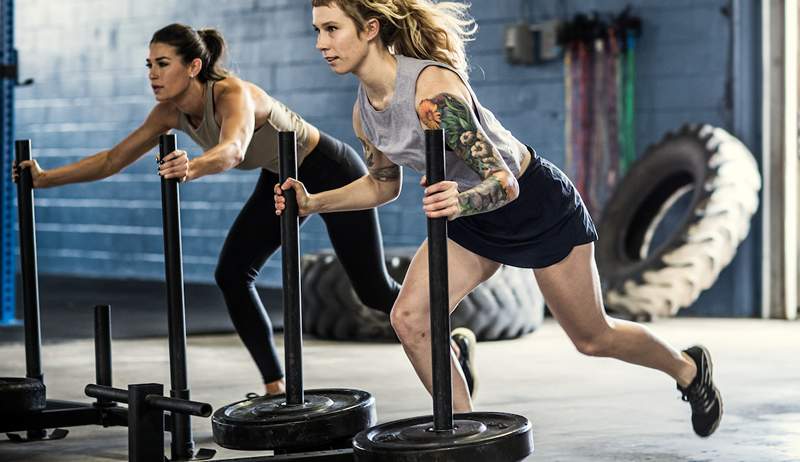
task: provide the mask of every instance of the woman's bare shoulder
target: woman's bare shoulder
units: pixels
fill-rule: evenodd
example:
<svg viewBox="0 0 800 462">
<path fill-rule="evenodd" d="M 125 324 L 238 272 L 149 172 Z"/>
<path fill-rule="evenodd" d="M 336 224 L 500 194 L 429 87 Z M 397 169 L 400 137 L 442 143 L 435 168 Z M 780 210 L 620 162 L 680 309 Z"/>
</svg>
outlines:
<svg viewBox="0 0 800 462">
<path fill-rule="evenodd" d="M 416 97 L 417 101 L 428 98 L 443 93 L 462 95 L 468 94 L 466 86 L 461 78 L 455 71 L 440 66 L 432 65 L 422 70 L 416 82 Z"/>
</svg>

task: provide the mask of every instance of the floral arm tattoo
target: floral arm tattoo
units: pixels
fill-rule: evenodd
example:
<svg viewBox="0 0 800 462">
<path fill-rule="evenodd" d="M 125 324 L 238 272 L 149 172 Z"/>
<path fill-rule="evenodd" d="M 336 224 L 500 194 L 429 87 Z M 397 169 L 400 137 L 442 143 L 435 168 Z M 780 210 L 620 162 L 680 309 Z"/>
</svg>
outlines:
<svg viewBox="0 0 800 462">
<path fill-rule="evenodd" d="M 444 129 L 446 144 L 458 154 L 472 170 L 476 172 L 484 181 L 469 190 L 460 192 L 458 196 L 460 211 L 459 216 L 473 215 L 494 210 L 510 202 L 514 196 L 511 190 L 515 186 L 508 183 L 515 180 L 513 175 L 497 175 L 502 172 L 510 173 L 499 153 L 479 127 L 475 120 L 471 109 L 462 99 L 448 93 L 441 93 L 429 99 L 424 99 L 419 103 L 417 111 L 422 124 L 429 129 Z"/>
<path fill-rule="evenodd" d="M 375 165 L 377 156 L 381 155 L 380 151 L 370 144 L 359 138 L 364 150 L 365 158 L 368 170 L 371 177 L 380 182 L 390 182 L 397 181 L 400 177 L 400 167 L 394 164 L 382 167 Z"/>
</svg>

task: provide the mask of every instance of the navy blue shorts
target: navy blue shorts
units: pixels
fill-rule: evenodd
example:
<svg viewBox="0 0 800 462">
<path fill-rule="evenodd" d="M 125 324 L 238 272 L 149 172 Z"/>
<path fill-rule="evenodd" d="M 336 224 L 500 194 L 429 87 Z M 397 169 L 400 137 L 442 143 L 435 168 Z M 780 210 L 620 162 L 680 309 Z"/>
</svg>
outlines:
<svg viewBox="0 0 800 462">
<path fill-rule="evenodd" d="M 597 241 L 598 236 L 594 224 L 577 190 L 565 174 L 553 164 L 537 155 L 532 151 L 531 163 L 519 179 L 520 195 L 516 200 L 494 211 L 458 218 L 448 223 L 448 237 L 471 252 L 500 263 L 523 268 L 544 268 L 563 260 L 575 246 Z"/>
</svg>

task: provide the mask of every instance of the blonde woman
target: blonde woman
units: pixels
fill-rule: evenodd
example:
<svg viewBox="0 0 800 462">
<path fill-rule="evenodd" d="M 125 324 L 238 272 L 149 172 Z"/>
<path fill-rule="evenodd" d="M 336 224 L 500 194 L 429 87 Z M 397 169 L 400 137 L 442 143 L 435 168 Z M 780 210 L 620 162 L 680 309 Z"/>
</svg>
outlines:
<svg viewBox="0 0 800 462">
<path fill-rule="evenodd" d="M 665 372 L 676 381 L 684 399 L 691 403 L 693 431 L 704 438 L 715 431 L 723 414 L 720 395 L 712 381 L 712 366 L 708 351 L 698 345 L 679 352 L 639 324 L 610 318 L 605 314 L 594 256 L 595 228 L 583 202 L 566 175 L 515 138 L 479 102 L 468 82 L 464 43 L 476 29 L 465 4 L 422 0 L 312 0 L 314 25 L 318 32 L 317 47 L 335 74 L 354 74 L 360 83 L 353 114 L 354 130 L 366 148 L 371 173 L 341 188 L 319 193 L 307 193 L 299 181 L 289 180 L 276 188 L 276 214 L 285 207 L 281 191 L 294 187 L 302 214 L 371 208 L 393 200 L 400 193 L 401 165 L 424 172 L 424 128 L 443 128 L 447 145 L 447 181 L 425 186 L 423 209 L 428 217 L 447 217 L 451 309 L 470 291 L 493 274 L 502 263 L 532 269 L 551 311 L 579 351 L 590 356 L 610 357 Z M 413 260 L 391 314 L 392 323 L 415 370 L 428 390 L 432 387 L 427 280 L 427 243 L 423 243 Z M 456 361 L 452 361 L 454 410 L 465 413 L 473 408 Z"/>
</svg>

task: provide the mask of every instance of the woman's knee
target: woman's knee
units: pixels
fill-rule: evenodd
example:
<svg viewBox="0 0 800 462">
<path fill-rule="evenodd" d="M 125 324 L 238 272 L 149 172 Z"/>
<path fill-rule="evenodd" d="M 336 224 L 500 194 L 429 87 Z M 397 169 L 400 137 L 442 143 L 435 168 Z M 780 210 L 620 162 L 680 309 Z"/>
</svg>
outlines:
<svg viewBox="0 0 800 462">
<path fill-rule="evenodd" d="M 578 338 L 573 338 L 573 343 L 578 351 L 585 355 L 595 357 L 606 357 L 613 356 L 613 343 L 614 331 L 613 327 L 607 327 L 601 331 L 582 336 Z"/>
<path fill-rule="evenodd" d="M 241 289 L 248 289 L 253 285 L 255 278 L 250 276 L 247 272 L 241 271 L 219 263 L 214 273 L 216 285 L 224 292 L 226 292 Z"/>
<path fill-rule="evenodd" d="M 427 311 L 421 310 L 419 305 L 407 304 L 399 300 L 392 309 L 390 316 L 390 322 L 398 337 L 403 344 L 412 344 L 424 341 L 431 341 L 428 337 L 429 323 L 426 319 Z"/>
</svg>

